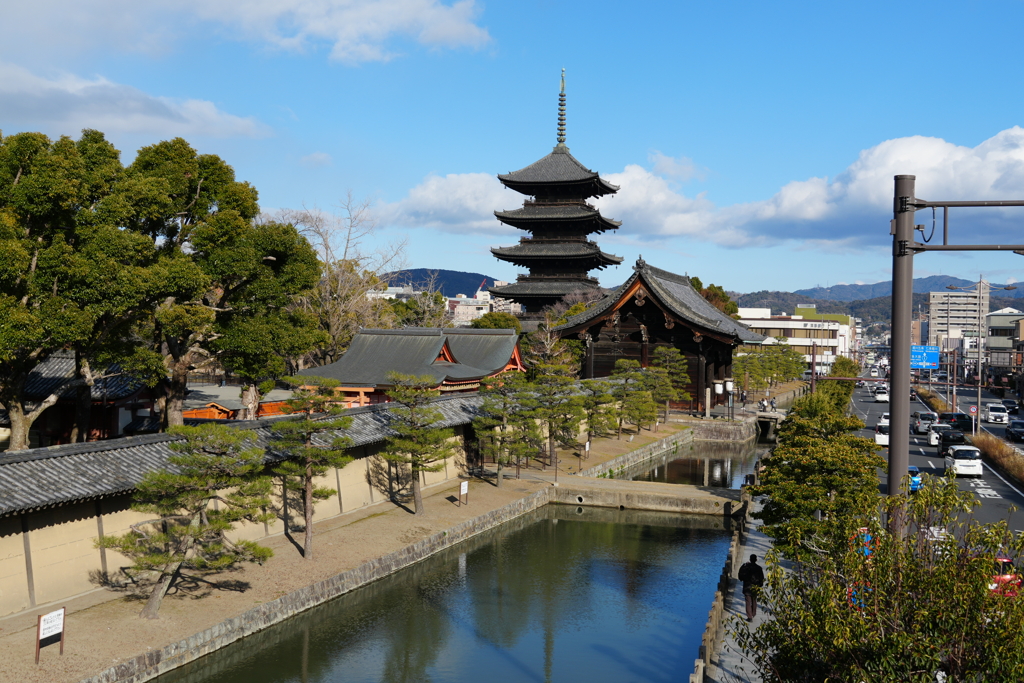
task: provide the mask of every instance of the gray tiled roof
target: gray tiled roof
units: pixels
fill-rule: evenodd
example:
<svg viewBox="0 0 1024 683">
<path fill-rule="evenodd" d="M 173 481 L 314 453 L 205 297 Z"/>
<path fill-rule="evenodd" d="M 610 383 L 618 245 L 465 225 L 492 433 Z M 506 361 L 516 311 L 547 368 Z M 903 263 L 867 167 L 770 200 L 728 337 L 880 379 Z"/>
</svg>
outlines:
<svg viewBox="0 0 1024 683">
<path fill-rule="evenodd" d="M 621 263 L 623 258 L 605 253 L 594 242 L 580 242 L 576 241 L 562 242 L 540 242 L 526 241 L 510 247 L 501 247 L 491 248 L 491 252 L 497 257 L 512 260 L 524 260 L 538 258 L 592 258 L 606 265 L 612 265 Z"/>
<path fill-rule="evenodd" d="M 167 444 L 178 438 L 167 434 L 146 434 L 116 439 L 0 453 L 0 517 L 30 510 L 83 501 L 132 491 L 146 473 L 168 468 L 168 459 L 173 453 Z M 354 423 L 343 435 L 350 437 L 355 447 L 380 442 L 393 434 L 389 427 L 391 420 L 390 405 L 380 405 L 346 411 Z M 439 398 L 434 404 L 444 417 L 436 426 L 452 427 L 469 423 L 476 415 L 482 402 L 478 393 Z M 270 426 L 274 420 L 255 421 L 226 421 L 231 427 L 254 430 L 260 444 L 265 446 L 270 436 Z M 324 440 L 333 440 L 334 434 Z"/>
<path fill-rule="evenodd" d="M 606 218 L 595 208 L 579 204 L 529 204 L 519 209 L 504 211 L 494 211 L 495 216 L 503 222 L 515 225 L 537 222 L 556 221 L 563 225 L 568 221 L 575 223 L 597 223 L 590 230 L 601 231 L 618 228 L 622 222 Z"/>
<path fill-rule="evenodd" d="M 599 288 L 599 284 L 591 280 L 582 279 L 576 280 L 524 281 L 519 281 L 506 286 L 488 288 L 489 292 L 500 297 L 525 296 L 554 296 L 560 298 L 575 291 Z"/>
<path fill-rule="evenodd" d="M 689 278 L 650 266 L 640 258 L 629 280 L 590 309 L 568 319 L 566 323 L 558 327 L 559 330 L 577 327 L 602 314 L 618 301 L 620 290 L 627 289 L 638 279 L 642 279 L 650 292 L 664 305 L 682 320 L 710 331 L 730 336 L 739 342 L 762 342 L 764 338 L 716 308 L 691 286 Z"/>
<path fill-rule="evenodd" d="M 74 377 L 75 369 L 74 353 L 67 351 L 58 351 L 41 363 L 29 374 L 25 388 L 26 397 L 32 400 L 42 400 Z M 91 391 L 93 400 L 116 400 L 133 394 L 143 386 L 142 382 L 128 375 L 118 375 L 95 381 Z M 119 373 L 120 369 L 117 365 L 113 365 L 102 372 Z"/>
<path fill-rule="evenodd" d="M 498 178 L 505 184 L 511 187 L 518 185 L 578 183 L 588 181 L 595 183 L 595 194 L 608 194 L 616 192 L 619 188 L 600 178 L 598 173 L 588 169 L 572 156 L 567 147 L 557 145 L 552 152 L 546 156 L 522 169 L 505 174 L 499 174 Z"/>
<path fill-rule="evenodd" d="M 371 387 L 391 384 L 386 377 L 392 371 L 408 375 L 429 375 L 439 384 L 446 379 L 463 381 L 483 378 L 501 370 L 512 356 L 518 340 L 515 330 L 482 330 L 459 328 L 408 328 L 400 330 L 361 330 L 354 338 L 348 350 L 339 360 L 332 364 L 300 371 L 300 375 L 321 376 L 337 380 L 347 386 Z M 446 340 L 456 362 L 436 361 Z"/>
</svg>

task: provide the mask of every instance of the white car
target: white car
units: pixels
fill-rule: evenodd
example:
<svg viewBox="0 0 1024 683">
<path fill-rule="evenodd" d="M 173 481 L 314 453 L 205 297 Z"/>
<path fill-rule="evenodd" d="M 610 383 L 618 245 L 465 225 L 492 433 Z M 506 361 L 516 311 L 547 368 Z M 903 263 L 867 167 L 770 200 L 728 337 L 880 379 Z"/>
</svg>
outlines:
<svg viewBox="0 0 1024 683">
<path fill-rule="evenodd" d="M 913 431 L 919 434 L 927 434 L 929 430 L 930 425 L 938 420 L 938 415 L 930 411 L 917 411 L 911 415 L 911 426 Z"/>
<path fill-rule="evenodd" d="M 886 412 L 884 413 L 883 413 L 879 421 L 879 424 L 888 424 L 890 421 L 890 413 Z"/>
<path fill-rule="evenodd" d="M 874 398 L 875 402 L 889 403 L 889 393 L 884 390 L 875 393 L 875 397 Z"/>
<path fill-rule="evenodd" d="M 988 403 L 985 408 L 985 418 L 988 423 L 995 423 L 1008 424 L 1008 413 L 1006 407 L 1001 404 L 993 403 Z"/>
<path fill-rule="evenodd" d="M 950 446 L 948 453 L 944 459 L 945 468 L 947 472 L 951 471 L 956 476 L 983 476 L 981 453 L 977 447 L 964 445 Z"/>
<path fill-rule="evenodd" d="M 886 422 L 884 423 L 879 423 L 876 427 L 874 437 L 875 445 L 888 446 L 889 444 L 889 429 L 890 425 Z"/>
<path fill-rule="evenodd" d="M 940 435 L 942 431 L 948 430 L 953 428 L 952 425 L 935 422 L 930 425 L 928 429 L 928 442 L 930 446 L 938 446 Z"/>
</svg>

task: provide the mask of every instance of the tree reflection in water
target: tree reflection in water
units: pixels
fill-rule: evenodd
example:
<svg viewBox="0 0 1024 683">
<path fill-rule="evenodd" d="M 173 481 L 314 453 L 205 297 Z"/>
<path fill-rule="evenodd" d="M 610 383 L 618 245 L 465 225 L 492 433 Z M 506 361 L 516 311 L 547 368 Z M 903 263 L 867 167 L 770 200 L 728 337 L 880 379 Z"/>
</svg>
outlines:
<svg viewBox="0 0 1024 683">
<path fill-rule="evenodd" d="M 489 683 L 508 681 L 677 681 L 686 677 L 695 657 L 729 541 L 727 522 L 720 518 L 554 506 L 547 506 L 365 587 L 259 633 L 156 680 L 162 683 L 251 683 L 287 681 L 419 683 L 485 679 Z"/>
</svg>

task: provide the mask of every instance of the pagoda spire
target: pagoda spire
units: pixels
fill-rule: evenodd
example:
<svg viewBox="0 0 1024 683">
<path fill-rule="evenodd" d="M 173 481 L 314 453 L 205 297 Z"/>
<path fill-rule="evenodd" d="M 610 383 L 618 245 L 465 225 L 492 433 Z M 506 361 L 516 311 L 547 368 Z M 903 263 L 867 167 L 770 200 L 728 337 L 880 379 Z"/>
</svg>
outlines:
<svg viewBox="0 0 1024 683">
<path fill-rule="evenodd" d="M 566 138 L 565 95 L 565 68 L 561 69 L 561 78 L 558 113 L 557 147 L 566 148 L 565 142 Z"/>
</svg>

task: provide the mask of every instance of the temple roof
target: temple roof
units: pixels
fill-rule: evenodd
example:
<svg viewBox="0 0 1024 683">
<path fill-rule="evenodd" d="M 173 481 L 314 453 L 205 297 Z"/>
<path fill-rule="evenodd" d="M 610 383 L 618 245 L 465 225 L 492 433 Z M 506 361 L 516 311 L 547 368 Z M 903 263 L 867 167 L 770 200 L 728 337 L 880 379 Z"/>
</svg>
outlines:
<svg viewBox="0 0 1024 683">
<path fill-rule="evenodd" d="M 539 241 L 525 240 L 519 244 L 509 247 L 491 248 L 491 252 L 499 259 L 529 265 L 529 261 L 548 259 L 589 259 L 601 264 L 593 267 L 604 267 L 608 265 L 618 265 L 623 261 L 622 257 L 608 254 L 600 250 L 596 243 L 588 241 Z"/>
<path fill-rule="evenodd" d="M 765 337 L 752 331 L 711 304 L 690 284 L 689 278 L 650 266 L 639 258 L 630 279 L 591 308 L 569 319 L 556 329 L 565 330 L 584 327 L 614 307 L 639 279 L 657 301 L 683 322 L 719 334 L 732 337 L 738 343 L 748 342 L 753 343 L 763 341 Z"/>
<path fill-rule="evenodd" d="M 566 295 L 579 290 L 599 288 L 599 284 L 592 278 L 581 279 L 575 280 L 523 280 L 498 288 L 492 287 L 487 290 L 496 296 L 507 298 L 520 297 L 551 297 L 560 298 Z"/>
<path fill-rule="evenodd" d="M 70 351 L 57 351 L 44 361 L 40 363 L 29 373 L 25 386 L 25 397 L 31 400 L 42 400 L 74 379 L 75 367 L 74 353 Z M 143 382 L 131 376 L 123 374 L 119 366 L 114 364 L 107 368 L 92 368 L 100 374 L 108 374 L 113 375 L 102 379 L 97 379 L 91 389 L 92 400 L 116 400 L 132 395 L 143 387 Z M 74 398 L 74 390 L 68 390 L 63 394 L 64 398 Z"/>
<path fill-rule="evenodd" d="M 420 376 L 429 375 L 439 384 L 445 381 L 470 381 L 482 379 L 503 370 L 515 353 L 518 337 L 514 330 L 507 329 L 423 328 L 406 328 L 397 330 L 363 329 L 356 334 L 347 352 L 337 361 L 329 365 L 301 370 L 298 375 L 319 376 L 338 380 L 345 386 L 375 387 L 392 385 L 387 376 L 389 372 Z M 454 362 L 439 359 L 447 353 L 454 358 Z"/>
<path fill-rule="evenodd" d="M 616 193 L 620 187 L 611 184 L 601 178 L 597 172 L 588 169 L 572 156 L 567 146 L 559 145 L 548 155 L 520 170 L 498 175 L 499 180 L 508 187 L 526 194 L 536 194 L 530 186 L 582 185 L 591 185 L 585 196 L 593 196 Z"/>
<path fill-rule="evenodd" d="M 167 434 L 147 434 L 136 436 L 0 453 L 0 518 L 21 512 L 132 492 L 146 474 L 164 469 L 173 469 L 168 458 L 174 454 L 168 444 L 181 438 Z M 317 435 L 313 441 L 318 445 L 327 445 L 340 435 L 350 439 L 351 447 L 380 442 L 397 434 L 390 426 L 395 419 L 391 412 L 393 403 L 347 410 L 343 414 L 353 418 L 348 430 Z M 441 413 L 441 419 L 435 427 L 451 427 L 468 424 L 478 415 L 483 398 L 478 394 L 463 393 L 435 399 L 430 405 Z M 295 418 L 289 415 L 266 420 L 227 422 L 231 427 L 251 431 L 261 447 L 268 443 L 271 424 Z M 186 420 L 187 425 L 218 420 Z M 268 452 L 268 463 L 278 459 L 273 452 Z"/>
<path fill-rule="evenodd" d="M 622 222 L 603 217 L 596 208 L 577 203 L 569 204 L 558 204 L 532 203 L 528 202 L 523 208 L 506 211 L 494 211 L 495 216 L 504 223 L 529 230 L 535 227 L 531 224 L 554 222 L 567 228 L 573 227 L 577 224 L 593 223 L 595 227 L 589 227 L 586 232 L 600 232 L 618 228 Z"/>
</svg>

